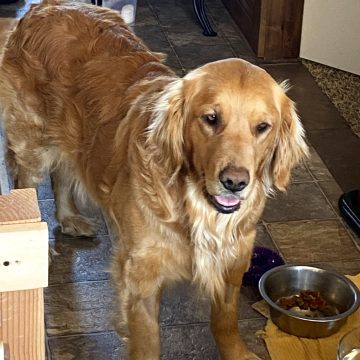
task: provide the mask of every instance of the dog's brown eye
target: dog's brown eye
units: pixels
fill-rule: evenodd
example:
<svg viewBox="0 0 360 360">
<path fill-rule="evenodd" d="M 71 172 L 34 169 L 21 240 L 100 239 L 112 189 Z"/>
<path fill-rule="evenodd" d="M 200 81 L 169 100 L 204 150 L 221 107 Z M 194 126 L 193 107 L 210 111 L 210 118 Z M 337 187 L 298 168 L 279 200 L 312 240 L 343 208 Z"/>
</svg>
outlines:
<svg viewBox="0 0 360 360">
<path fill-rule="evenodd" d="M 265 132 L 265 131 L 271 127 L 271 125 L 265 122 L 264 122 L 262 123 L 261 123 L 256 126 L 256 130 L 258 134 L 261 134 Z"/>
<path fill-rule="evenodd" d="M 206 114 L 202 116 L 202 119 L 210 125 L 213 126 L 217 125 L 218 121 L 218 117 L 217 117 L 216 113 L 211 113 L 213 114 Z"/>
</svg>

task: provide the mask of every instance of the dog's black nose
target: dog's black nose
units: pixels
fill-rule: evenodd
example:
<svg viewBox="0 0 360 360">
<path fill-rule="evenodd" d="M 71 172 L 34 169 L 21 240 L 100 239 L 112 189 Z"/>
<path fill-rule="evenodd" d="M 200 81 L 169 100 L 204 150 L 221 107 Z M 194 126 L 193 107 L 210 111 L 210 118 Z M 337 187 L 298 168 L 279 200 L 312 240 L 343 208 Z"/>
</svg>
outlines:
<svg viewBox="0 0 360 360">
<path fill-rule="evenodd" d="M 219 177 L 220 181 L 226 189 L 233 192 L 237 192 L 243 190 L 249 183 L 249 178 L 250 178 L 248 170 L 242 167 L 237 167 L 229 166 L 220 172 Z"/>
</svg>

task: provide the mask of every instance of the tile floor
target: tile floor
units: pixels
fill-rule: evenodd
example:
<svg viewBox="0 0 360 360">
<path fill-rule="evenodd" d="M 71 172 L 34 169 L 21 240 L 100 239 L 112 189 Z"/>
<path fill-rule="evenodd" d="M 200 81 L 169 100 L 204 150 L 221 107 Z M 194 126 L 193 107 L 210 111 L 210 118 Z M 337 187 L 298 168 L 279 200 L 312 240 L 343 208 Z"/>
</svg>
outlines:
<svg viewBox="0 0 360 360">
<path fill-rule="evenodd" d="M 288 263 L 307 263 L 335 269 L 346 274 L 360 273 L 360 253 L 356 245 L 360 243 L 360 239 L 350 231 L 339 216 L 336 202 L 343 191 L 356 187 L 360 182 L 360 168 L 359 164 L 360 142 L 351 132 L 328 99 L 323 95 L 307 71 L 300 63 L 280 64 L 262 64 L 277 80 L 290 78 L 293 88 L 289 94 L 296 101 L 308 135 L 312 155 L 309 161 L 294 172 L 293 182 L 288 192 L 269 200 L 258 229 L 257 244 L 277 250 Z M 100 212 L 88 209 L 99 221 L 98 235 L 92 239 L 73 239 L 60 234 L 54 216 L 54 203 L 49 180 L 39 187 L 39 203 L 43 219 L 48 222 L 50 244 L 59 253 L 50 269 L 49 286 L 46 291 L 47 358 L 54 360 L 107 360 L 124 358 L 124 347 L 114 331 L 110 316 L 112 303 L 110 278 L 107 269 L 111 254 L 111 241 Z M 192 10 L 191 0 L 139 0 L 138 4 L 135 31 L 153 50 L 168 53 L 168 63 L 181 75 L 190 69 L 209 61 L 235 56 L 259 63 L 229 15 L 219 0 L 208 0 L 207 5 L 210 18 L 218 33 L 218 37 L 204 37 Z M 198 359 L 219 359 L 209 328 L 209 305 L 206 300 L 199 297 L 189 285 L 182 284 L 165 292 L 162 302 L 161 315 L 162 358 L 167 360 Z M 265 360 L 270 358 L 263 341 L 256 333 L 265 325 L 265 319 L 251 308 L 251 304 L 260 299 L 256 289 L 243 286 L 241 293 L 239 324 L 240 332 L 250 348 Z M 12 5 L 0 5 L 0 23 L 21 15 L 28 4 L 20 1 Z"/>
</svg>

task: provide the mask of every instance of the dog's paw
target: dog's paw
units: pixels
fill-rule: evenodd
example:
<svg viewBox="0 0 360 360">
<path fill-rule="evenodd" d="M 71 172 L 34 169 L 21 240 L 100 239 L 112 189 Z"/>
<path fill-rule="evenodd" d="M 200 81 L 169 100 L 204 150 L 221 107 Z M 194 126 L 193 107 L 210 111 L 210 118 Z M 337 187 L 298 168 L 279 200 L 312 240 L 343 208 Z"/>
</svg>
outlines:
<svg viewBox="0 0 360 360">
<path fill-rule="evenodd" d="M 91 237 L 95 235 L 96 231 L 96 226 L 94 221 L 83 216 L 79 215 L 75 215 L 66 217 L 60 221 L 60 224 L 62 233 L 76 237 L 83 236 L 87 237 Z"/>
</svg>

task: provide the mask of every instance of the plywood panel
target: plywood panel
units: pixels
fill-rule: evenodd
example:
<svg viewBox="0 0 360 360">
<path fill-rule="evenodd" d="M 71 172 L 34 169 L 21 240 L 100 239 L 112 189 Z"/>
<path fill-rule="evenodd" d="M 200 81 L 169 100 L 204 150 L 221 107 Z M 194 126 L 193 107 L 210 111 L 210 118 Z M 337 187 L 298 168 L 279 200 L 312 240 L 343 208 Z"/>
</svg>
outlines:
<svg viewBox="0 0 360 360">
<path fill-rule="evenodd" d="M 35 189 L 18 189 L 16 190 L 11 190 L 9 194 L 0 196 L 0 225 L 10 224 L 14 224 L 38 222 L 41 220 L 41 216 L 37 201 L 37 194 Z"/>
<path fill-rule="evenodd" d="M 0 293 L 0 338 L 2 342 L 6 344 L 9 351 L 9 358 L 12 360 L 41 360 L 45 359 L 44 308 L 43 289 L 28 290 Z"/>
<path fill-rule="evenodd" d="M 35 189 L 23 189 L 21 190 L 13 190 L 10 194 L 0 196 L 0 337 L 3 347 L 0 351 L 0 355 L 6 360 L 45 360 L 45 335 L 44 312 L 43 287 L 47 286 L 48 280 L 48 235 L 47 224 L 40 221 L 40 213 Z M 7 354 L 4 353 L 4 345 L 6 346 Z"/>
<path fill-rule="evenodd" d="M 0 225 L 0 291 L 9 291 L 29 289 L 44 287 L 48 286 L 48 235 L 47 224 L 42 221 L 37 223 L 4 225 Z"/>
</svg>

